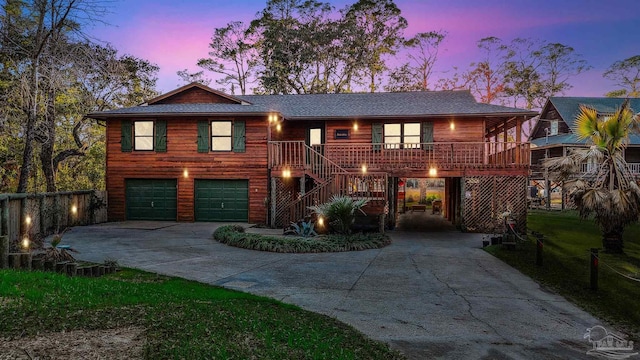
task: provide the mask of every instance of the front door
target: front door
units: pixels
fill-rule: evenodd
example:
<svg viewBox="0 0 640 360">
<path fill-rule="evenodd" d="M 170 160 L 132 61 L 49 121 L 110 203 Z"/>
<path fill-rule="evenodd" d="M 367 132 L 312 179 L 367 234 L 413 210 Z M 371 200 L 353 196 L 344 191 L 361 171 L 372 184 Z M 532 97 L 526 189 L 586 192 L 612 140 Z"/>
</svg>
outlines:
<svg viewBox="0 0 640 360">
<path fill-rule="evenodd" d="M 307 128 L 305 141 L 306 145 L 310 147 L 314 151 L 309 151 L 307 155 L 307 164 L 317 164 L 319 155 L 324 154 L 325 133 L 325 129 L 324 124 L 314 124 Z"/>
</svg>

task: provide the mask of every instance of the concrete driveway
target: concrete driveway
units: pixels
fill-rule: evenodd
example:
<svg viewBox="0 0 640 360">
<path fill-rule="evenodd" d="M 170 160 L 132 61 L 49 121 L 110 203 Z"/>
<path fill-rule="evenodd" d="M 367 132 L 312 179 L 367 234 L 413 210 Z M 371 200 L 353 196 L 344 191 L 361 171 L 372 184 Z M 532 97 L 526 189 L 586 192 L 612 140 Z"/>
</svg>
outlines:
<svg viewBox="0 0 640 360">
<path fill-rule="evenodd" d="M 181 277 L 270 297 L 336 318 L 355 327 L 372 338 L 388 342 L 412 359 L 558 359 L 591 358 L 585 354 L 592 347 L 583 337 L 587 328 L 600 323 L 597 319 L 565 301 L 480 249 L 481 235 L 450 231 L 423 233 L 392 231 L 393 244 L 383 249 L 344 253 L 312 254 L 278 254 L 239 249 L 216 243 L 211 236 L 218 223 L 123 222 L 75 228 L 65 234 L 64 241 L 80 251 L 79 259 L 100 262 L 106 258 L 116 259 L 121 265 Z"/>
</svg>

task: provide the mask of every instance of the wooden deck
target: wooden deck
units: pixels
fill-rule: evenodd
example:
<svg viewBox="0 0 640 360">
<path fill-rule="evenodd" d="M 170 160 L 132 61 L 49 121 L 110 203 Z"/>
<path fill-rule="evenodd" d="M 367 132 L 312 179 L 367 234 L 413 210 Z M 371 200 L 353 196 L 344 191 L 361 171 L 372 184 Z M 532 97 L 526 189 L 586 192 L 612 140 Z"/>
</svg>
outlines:
<svg viewBox="0 0 640 360">
<path fill-rule="evenodd" d="M 337 145 L 316 145 L 311 148 L 301 141 L 283 141 L 281 142 L 269 142 L 269 167 L 276 173 L 285 169 L 293 172 L 297 170 L 319 172 L 344 172 L 375 171 L 401 176 L 417 171 L 424 173 L 432 169 L 444 174 L 469 170 L 474 171 L 494 171 L 499 174 L 503 170 L 509 172 L 516 170 L 529 171 L 529 143 L 502 142 L 496 143 L 485 142 L 481 143 L 467 142 L 404 144 L 373 144 L 369 143 Z"/>
</svg>

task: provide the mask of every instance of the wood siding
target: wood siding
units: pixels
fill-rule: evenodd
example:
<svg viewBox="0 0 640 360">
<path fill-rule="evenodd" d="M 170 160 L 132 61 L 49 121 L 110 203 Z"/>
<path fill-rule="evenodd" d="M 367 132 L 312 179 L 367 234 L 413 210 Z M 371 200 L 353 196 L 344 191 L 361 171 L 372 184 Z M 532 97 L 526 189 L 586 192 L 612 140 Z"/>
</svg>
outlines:
<svg viewBox="0 0 640 360">
<path fill-rule="evenodd" d="M 434 126 L 434 142 L 481 142 L 485 141 L 484 136 L 485 131 L 483 122 L 481 118 L 465 118 L 449 120 L 449 119 L 436 118 L 400 119 L 394 120 L 365 121 L 363 120 L 357 121 L 358 130 L 354 130 L 354 125 L 356 121 L 335 121 L 333 120 L 325 122 L 326 144 L 371 143 L 371 123 L 419 123 L 427 121 L 433 122 Z M 311 127 L 309 122 L 301 121 L 289 121 L 284 123 L 281 132 L 273 136 L 272 140 L 277 141 L 291 141 L 296 140 L 300 141 L 305 140 L 306 133 L 306 129 Z M 335 130 L 349 129 L 349 139 L 335 139 Z M 451 131 L 450 124 L 451 120 L 455 125 L 455 129 Z M 315 122 L 313 127 L 319 123 Z"/>
<path fill-rule="evenodd" d="M 249 179 L 249 223 L 266 223 L 267 209 L 264 201 L 268 193 L 267 149 L 266 145 L 267 131 L 264 118 L 255 117 L 237 118 L 231 120 L 242 120 L 246 122 L 246 151 L 242 153 L 228 152 L 219 152 L 197 153 L 197 123 L 199 118 L 167 118 L 167 152 L 142 151 L 122 152 L 120 146 L 120 120 L 111 120 L 107 122 L 107 188 L 109 204 L 109 221 L 118 221 L 125 220 L 125 179 L 131 178 L 162 179 L 177 179 L 178 209 L 177 221 L 194 221 L 194 179 Z M 184 170 L 188 170 L 188 177 L 184 176 Z"/>
<path fill-rule="evenodd" d="M 237 103 L 232 100 L 212 93 L 199 88 L 192 88 L 168 97 L 157 102 L 154 104 L 170 104 L 193 103 L 225 103 L 232 104 Z"/>
</svg>

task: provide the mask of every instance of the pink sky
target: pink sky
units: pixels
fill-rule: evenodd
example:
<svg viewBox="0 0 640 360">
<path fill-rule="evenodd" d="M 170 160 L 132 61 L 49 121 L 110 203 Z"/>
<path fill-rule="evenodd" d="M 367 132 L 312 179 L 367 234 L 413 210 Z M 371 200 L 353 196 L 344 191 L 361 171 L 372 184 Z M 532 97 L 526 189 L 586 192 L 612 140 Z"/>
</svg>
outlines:
<svg viewBox="0 0 640 360">
<path fill-rule="evenodd" d="M 575 87 L 565 95 L 582 96 L 600 96 L 616 87 L 601 77 L 604 70 L 615 61 L 640 54 L 640 1 L 634 0 L 483 0 L 395 0 L 410 25 L 404 35 L 408 37 L 418 32 L 435 30 L 447 32 L 447 37 L 441 47 L 435 77 L 444 76 L 454 66 L 464 68 L 479 57 L 475 43 L 481 38 L 495 36 L 507 41 L 517 37 L 526 37 L 562 43 L 574 47 L 594 69 L 570 81 Z M 181 84 L 176 72 L 185 68 L 195 72 L 200 70 L 195 65 L 197 59 L 207 56 L 209 41 L 214 29 L 232 21 L 250 21 L 266 5 L 264 0 L 183 0 L 178 2 L 165 0 L 126 0 L 114 3 L 113 14 L 105 20 L 112 26 L 96 26 L 91 32 L 97 39 L 109 42 L 122 54 L 129 54 L 146 59 L 160 66 L 158 85 L 160 92 L 170 91 Z M 328 1 L 339 10 L 354 1 Z"/>
</svg>

